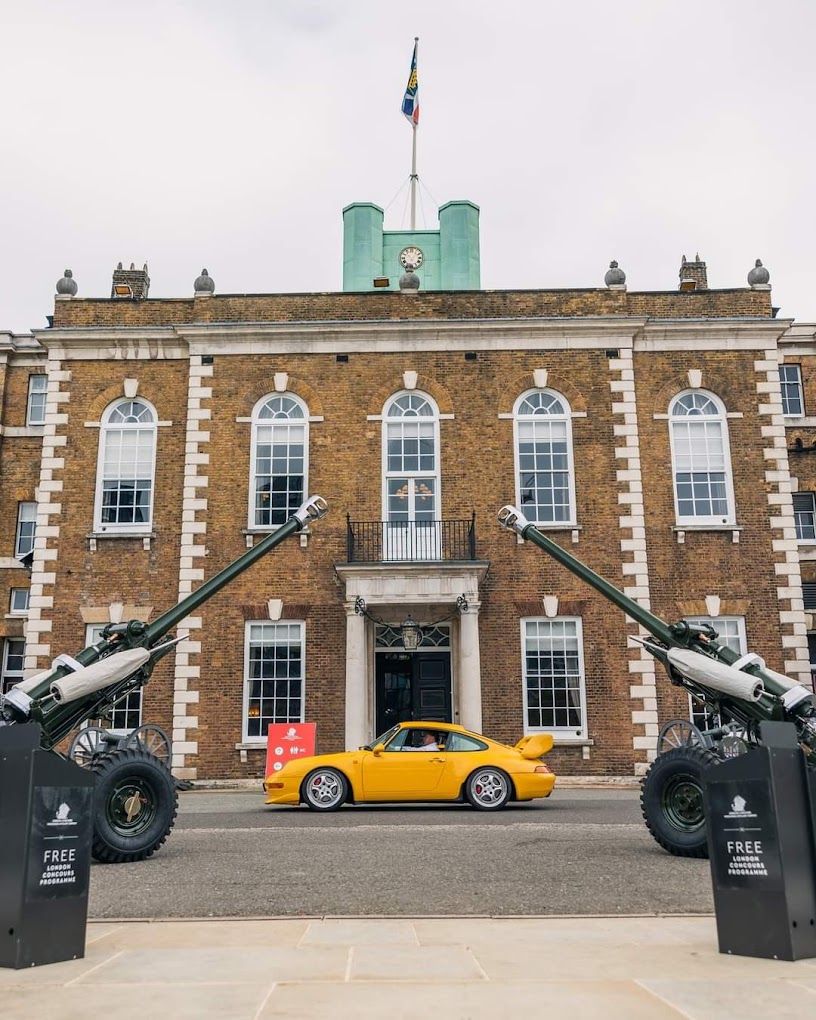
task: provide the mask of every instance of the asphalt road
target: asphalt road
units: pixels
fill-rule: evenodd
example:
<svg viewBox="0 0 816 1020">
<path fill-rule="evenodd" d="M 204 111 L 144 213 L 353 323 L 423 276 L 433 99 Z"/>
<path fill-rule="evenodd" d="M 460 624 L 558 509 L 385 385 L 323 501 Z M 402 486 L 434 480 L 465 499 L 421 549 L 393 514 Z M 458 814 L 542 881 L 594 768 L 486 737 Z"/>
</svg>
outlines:
<svg viewBox="0 0 816 1020">
<path fill-rule="evenodd" d="M 333 814 L 314 813 L 305 808 L 266 808 L 259 792 L 190 792 L 181 795 L 178 821 L 166 844 L 148 861 L 126 865 L 93 865 L 89 913 L 92 918 L 249 917 L 284 915 L 496 915 L 694 913 L 713 911 L 708 862 L 670 857 L 654 843 L 641 820 L 637 791 L 576 790 L 556 791 L 550 800 L 513 805 L 494 815 L 458 805 L 428 806 L 346 807 Z"/>
</svg>

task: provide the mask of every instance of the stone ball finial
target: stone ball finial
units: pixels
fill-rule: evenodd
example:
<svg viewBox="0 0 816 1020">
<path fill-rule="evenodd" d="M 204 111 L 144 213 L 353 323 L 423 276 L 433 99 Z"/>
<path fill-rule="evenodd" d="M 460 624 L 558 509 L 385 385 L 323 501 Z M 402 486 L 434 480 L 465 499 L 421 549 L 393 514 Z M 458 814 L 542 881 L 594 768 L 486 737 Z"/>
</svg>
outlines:
<svg viewBox="0 0 816 1020">
<path fill-rule="evenodd" d="M 420 286 L 420 278 L 414 272 L 414 266 L 410 263 L 406 264 L 406 271 L 399 277 L 399 285 L 400 291 L 417 291 Z"/>
<path fill-rule="evenodd" d="M 70 269 L 65 269 L 63 277 L 56 283 L 56 293 L 61 296 L 75 296 L 78 290 L 78 286 Z"/>
<path fill-rule="evenodd" d="M 201 270 L 201 275 L 195 280 L 194 287 L 195 294 L 213 294 L 215 289 L 214 280 L 210 277 L 206 268 Z"/>
<path fill-rule="evenodd" d="M 753 288 L 764 288 L 769 287 L 770 275 L 768 270 L 763 265 L 761 260 L 757 258 L 754 268 L 749 271 L 747 278 L 749 285 Z"/>
<path fill-rule="evenodd" d="M 605 285 L 609 288 L 621 288 L 625 285 L 626 279 L 626 275 L 624 271 L 620 269 L 617 261 L 612 260 L 606 273 L 604 279 Z"/>
</svg>

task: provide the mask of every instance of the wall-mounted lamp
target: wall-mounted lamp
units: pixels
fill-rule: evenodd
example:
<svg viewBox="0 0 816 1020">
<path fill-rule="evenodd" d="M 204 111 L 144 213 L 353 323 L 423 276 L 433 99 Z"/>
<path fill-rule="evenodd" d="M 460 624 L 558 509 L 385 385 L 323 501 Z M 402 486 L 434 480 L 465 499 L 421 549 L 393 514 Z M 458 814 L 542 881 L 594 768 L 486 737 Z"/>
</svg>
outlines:
<svg viewBox="0 0 816 1020">
<path fill-rule="evenodd" d="M 419 624 L 409 615 L 398 627 L 404 649 L 410 652 L 416 651 L 421 645 L 425 630 L 430 630 L 456 616 L 468 612 L 468 602 L 463 593 L 457 597 L 454 610 L 443 618 L 424 625 Z M 354 610 L 356 615 L 363 616 L 384 627 L 393 627 L 393 625 L 369 612 L 364 599 L 358 596 L 355 602 Z"/>
</svg>

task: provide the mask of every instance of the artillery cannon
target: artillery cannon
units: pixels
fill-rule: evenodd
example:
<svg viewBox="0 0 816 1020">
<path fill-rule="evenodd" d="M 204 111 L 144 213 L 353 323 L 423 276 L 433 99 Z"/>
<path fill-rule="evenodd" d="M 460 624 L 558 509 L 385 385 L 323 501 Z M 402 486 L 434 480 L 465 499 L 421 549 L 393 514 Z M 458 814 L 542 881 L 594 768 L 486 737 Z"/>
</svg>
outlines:
<svg viewBox="0 0 816 1020">
<path fill-rule="evenodd" d="M 106 625 L 99 640 L 73 656 L 62 654 L 53 661 L 52 668 L 19 682 L 0 698 L 0 747 L 4 726 L 36 725 L 40 727 L 39 745 L 54 754 L 56 746 L 87 719 L 102 717 L 118 702 L 147 683 L 157 663 L 185 638 L 173 637 L 171 631 L 220 590 L 284 540 L 325 515 L 329 507 L 320 496 L 308 498 L 284 524 L 150 624 L 137 620 Z M 98 861 L 120 863 L 145 859 L 163 844 L 174 824 L 178 803 L 176 783 L 168 768 L 145 741 L 119 743 L 113 740 L 101 753 L 89 756 L 88 767 L 96 773 L 92 854 Z"/>
<path fill-rule="evenodd" d="M 642 782 L 641 805 L 645 822 L 656 841 L 671 854 L 689 857 L 708 857 L 708 848 L 701 776 L 707 767 L 761 745 L 760 723 L 767 721 L 793 723 L 808 766 L 816 769 L 816 702 L 812 692 L 787 676 L 769 669 L 756 653 L 741 655 L 719 642 L 716 630 L 708 624 L 696 625 L 684 620 L 666 624 L 540 532 L 517 508 L 507 505 L 498 512 L 500 524 L 533 543 L 623 611 L 650 636 L 631 636 L 665 666 L 671 683 L 686 690 L 694 701 L 719 717 L 720 725 L 701 734 L 690 722 L 683 729 L 676 720 L 661 731 L 658 757 L 650 766 Z"/>
</svg>

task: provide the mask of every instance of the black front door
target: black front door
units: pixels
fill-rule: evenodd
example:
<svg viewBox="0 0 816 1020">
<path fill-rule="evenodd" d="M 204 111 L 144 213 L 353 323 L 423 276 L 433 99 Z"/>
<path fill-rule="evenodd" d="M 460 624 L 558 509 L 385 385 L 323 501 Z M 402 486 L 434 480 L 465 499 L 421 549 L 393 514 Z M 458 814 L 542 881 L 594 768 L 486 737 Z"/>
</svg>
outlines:
<svg viewBox="0 0 816 1020">
<path fill-rule="evenodd" d="M 409 653 L 391 651 L 376 654 L 376 734 L 383 733 L 397 722 L 416 720 L 451 722 L 451 676 L 450 653 L 437 651 Z"/>
</svg>

